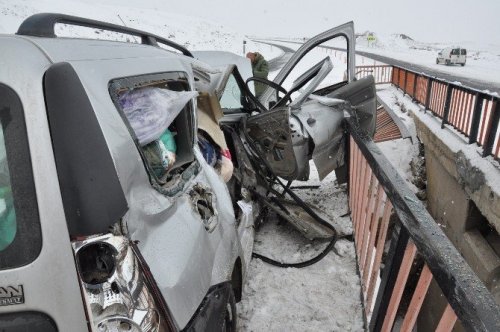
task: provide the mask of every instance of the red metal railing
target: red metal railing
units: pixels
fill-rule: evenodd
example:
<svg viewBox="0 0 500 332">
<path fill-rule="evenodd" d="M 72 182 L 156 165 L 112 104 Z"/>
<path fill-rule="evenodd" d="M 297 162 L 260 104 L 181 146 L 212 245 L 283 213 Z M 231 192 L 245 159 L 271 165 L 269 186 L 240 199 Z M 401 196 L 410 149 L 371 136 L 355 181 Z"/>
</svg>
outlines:
<svg viewBox="0 0 500 332">
<path fill-rule="evenodd" d="M 498 96 L 462 86 L 457 83 L 453 83 L 395 66 L 393 66 L 391 83 L 401 89 L 424 107 L 442 120 L 442 127 L 450 125 L 469 138 L 469 144 L 476 143 L 483 148 L 483 156 L 493 155 L 495 159 L 500 159 L 500 105 Z"/>
<path fill-rule="evenodd" d="M 470 330 L 481 331 L 500 331 L 500 309 L 495 303 L 492 296 L 464 260 L 439 227 L 370 138 L 358 132 L 357 125 L 353 119 L 348 119 L 348 130 L 351 135 L 349 142 L 349 204 L 353 225 L 355 245 L 362 288 L 366 320 L 370 331 L 391 331 L 397 318 L 402 323 L 400 331 L 412 331 L 429 288 L 431 281 L 435 279 L 449 303 L 443 310 L 439 320 L 435 325 L 436 331 L 451 331 L 458 317 L 463 326 Z M 419 267 L 420 275 L 417 282 L 409 285 L 410 270 Z M 403 294 L 407 300 L 402 302 Z"/>
<path fill-rule="evenodd" d="M 381 142 L 398 139 L 402 137 L 402 133 L 401 133 L 400 129 L 386 110 L 383 106 L 377 107 L 376 119 L 376 128 L 373 140 L 376 142 Z"/>
</svg>

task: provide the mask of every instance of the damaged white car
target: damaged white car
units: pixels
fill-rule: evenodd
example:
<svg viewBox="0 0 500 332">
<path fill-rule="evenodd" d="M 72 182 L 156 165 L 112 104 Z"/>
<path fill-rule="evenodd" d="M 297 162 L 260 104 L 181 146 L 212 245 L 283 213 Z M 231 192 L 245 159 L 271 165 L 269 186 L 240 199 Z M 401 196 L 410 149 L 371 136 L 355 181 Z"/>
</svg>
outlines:
<svg viewBox="0 0 500 332">
<path fill-rule="evenodd" d="M 345 154 L 346 137 L 341 121 L 347 116 L 355 116 L 370 135 L 374 133 L 375 121 L 375 91 L 373 78 L 354 81 L 354 32 L 352 22 L 331 30 L 309 40 L 294 54 L 276 77 L 259 101 L 252 95 L 251 65 L 245 58 L 223 52 L 190 52 L 180 45 L 145 32 L 96 21 L 58 14 L 37 14 L 25 20 L 15 35 L 1 35 L 0 112 L 2 131 L 0 148 L 0 330 L 65 331 L 234 331 L 236 327 L 236 302 L 240 300 L 247 266 L 252 254 L 254 224 L 264 210 L 274 210 L 304 232 L 307 237 L 334 237 L 334 231 L 317 220 L 315 212 L 306 206 L 300 206 L 310 218 L 295 218 L 286 213 L 286 204 L 295 209 L 298 204 L 281 201 L 275 187 L 284 180 L 306 179 L 309 174 L 309 159 L 313 159 L 322 178 L 335 169 L 340 182 L 346 177 Z M 347 41 L 346 81 L 318 88 L 333 67 L 328 56 L 297 77 L 288 92 L 282 83 L 306 54 L 319 44 L 339 36 Z M 108 30 L 141 37 L 142 44 L 55 37 L 54 28 L 59 23 Z"/>
</svg>

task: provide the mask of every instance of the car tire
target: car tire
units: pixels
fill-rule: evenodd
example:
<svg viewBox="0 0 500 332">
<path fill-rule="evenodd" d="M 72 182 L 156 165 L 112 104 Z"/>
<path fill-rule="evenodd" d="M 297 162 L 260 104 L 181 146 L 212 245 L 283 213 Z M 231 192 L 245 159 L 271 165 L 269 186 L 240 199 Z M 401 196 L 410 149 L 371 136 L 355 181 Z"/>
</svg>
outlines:
<svg viewBox="0 0 500 332">
<path fill-rule="evenodd" d="M 440 59 L 436 58 L 436 64 L 439 64 L 439 60 Z"/>
<path fill-rule="evenodd" d="M 221 329 L 222 332 L 236 332 L 237 326 L 237 319 L 236 302 L 234 292 L 231 287 L 227 304 L 226 305 L 226 309 L 224 317 L 223 325 Z"/>
<path fill-rule="evenodd" d="M 448 67 L 451 63 L 450 60 L 446 60 L 445 63 Z"/>
<path fill-rule="evenodd" d="M 465 66 L 465 63 L 462 63 L 461 65 L 462 67 Z"/>
</svg>

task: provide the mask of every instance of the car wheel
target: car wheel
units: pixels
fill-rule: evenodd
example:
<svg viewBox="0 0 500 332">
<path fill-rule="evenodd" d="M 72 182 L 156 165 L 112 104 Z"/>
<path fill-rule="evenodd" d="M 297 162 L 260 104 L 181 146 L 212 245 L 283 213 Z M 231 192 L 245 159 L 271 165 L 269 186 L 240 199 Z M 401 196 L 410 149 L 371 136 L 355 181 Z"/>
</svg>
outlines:
<svg viewBox="0 0 500 332">
<path fill-rule="evenodd" d="M 439 60 L 440 59 L 436 58 L 436 64 L 439 64 Z"/>
<path fill-rule="evenodd" d="M 227 304 L 226 305 L 226 309 L 222 328 L 221 329 L 222 332 L 236 332 L 237 322 L 236 302 L 234 292 L 231 288 Z"/>
<path fill-rule="evenodd" d="M 462 63 L 461 65 L 462 67 L 465 66 L 465 63 Z"/>
<path fill-rule="evenodd" d="M 445 63 L 445 64 L 449 66 L 450 64 L 450 60 L 446 60 Z"/>
</svg>

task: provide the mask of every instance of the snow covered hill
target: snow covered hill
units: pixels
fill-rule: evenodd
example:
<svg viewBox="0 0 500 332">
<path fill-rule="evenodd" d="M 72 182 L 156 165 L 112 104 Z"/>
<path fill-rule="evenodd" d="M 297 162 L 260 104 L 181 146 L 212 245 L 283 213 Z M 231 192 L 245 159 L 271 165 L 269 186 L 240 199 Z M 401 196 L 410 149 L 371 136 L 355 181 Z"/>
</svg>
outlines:
<svg viewBox="0 0 500 332">
<path fill-rule="evenodd" d="M 104 5 L 97 2 L 51 0 L 0 0 L 0 33 L 15 33 L 23 20 L 33 14 L 43 12 L 56 12 L 100 20 L 143 30 L 165 37 L 185 46 L 191 50 L 224 50 L 242 54 L 242 44 L 246 37 L 219 24 L 198 18 L 175 14 L 159 10 L 151 10 L 129 6 L 114 6 Z M 72 28 L 59 29 L 62 35 L 67 35 L 96 38 L 119 39 L 115 34 L 108 32 L 101 32 L 89 29 Z M 253 47 L 250 41 L 248 47 Z"/>
</svg>

